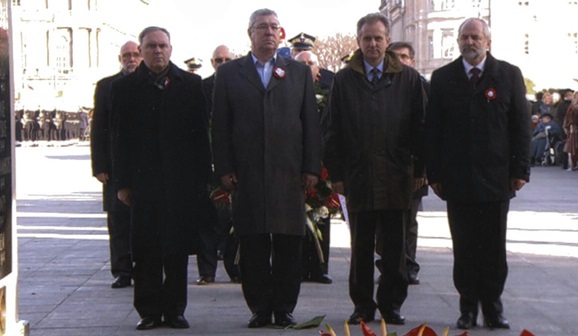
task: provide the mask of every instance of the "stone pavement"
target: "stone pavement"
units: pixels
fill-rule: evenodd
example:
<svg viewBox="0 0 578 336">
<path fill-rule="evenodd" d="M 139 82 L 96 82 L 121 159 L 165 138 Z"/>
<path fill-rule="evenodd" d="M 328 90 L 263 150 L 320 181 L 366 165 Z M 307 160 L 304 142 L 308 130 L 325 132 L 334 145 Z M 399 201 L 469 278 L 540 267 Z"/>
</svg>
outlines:
<svg viewBox="0 0 578 336">
<path fill-rule="evenodd" d="M 178 330 L 163 328 L 147 331 L 136 331 L 135 325 L 139 318 L 132 306 L 132 288 L 112 289 L 105 218 L 101 211 L 100 186 L 91 176 L 89 149 L 85 146 L 73 146 L 65 148 L 17 148 L 16 155 L 19 267 L 19 319 L 29 321 L 32 336 L 185 335 L 318 335 L 318 328 L 305 330 L 249 329 L 245 325 L 250 315 L 243 299 L 239 285 L 229 283 L 222 265 L 218 269 L 216 284 L 198 287 L 193 283 L 197 276 L 196 261 L 191 257 L 189 271 L 189 297 L 186 315 L 192 329 Z M 539 167 L 533 169 L 532 181 L 512 203 L 508 241 L 510 271 L 503 298 L 506 315 L 513 329 L 492 331 L 479 327 L 470 331 L 470 335 L 518 336 L 524 327 L 537 335 L 561 336 L 578 335 L 578 210 L 576 206 L 578 172 L 566 172 L 556 167 Z M 440 334 L 446 326 L 451 327 L 449 335 L 461 334 L 454 326 L 458 316 L 458 297 L 452 283 L 452 254 L 443 203 L 434 196 L 424 198 L 424 210 L 419 216 L 420 230 L 418 260 L 422 266 L 420 285 L 410 287 L 409 296 L 401 311 L 406 318 L 406 326 L 388 326 L 388 331 L 401 335 L 425 321 Z M 349 261 L 348 230 L 344 222 L 335 219 L 332 224 L 332 242 L 330 273 L 335 281 L 330 285 L 303 283 L 299 302 L 294 315 L 300 323 L 319 315 L 326 315 L 321 327 L 328 323 L 344 336 L 343 322 L 352 311 L 347 288 Z M 360 328 L 352 325 L 351 336 L 362 335 Z M 379 334 L 379 324 L 373 321 L 369 326 Z"/>
</svg>

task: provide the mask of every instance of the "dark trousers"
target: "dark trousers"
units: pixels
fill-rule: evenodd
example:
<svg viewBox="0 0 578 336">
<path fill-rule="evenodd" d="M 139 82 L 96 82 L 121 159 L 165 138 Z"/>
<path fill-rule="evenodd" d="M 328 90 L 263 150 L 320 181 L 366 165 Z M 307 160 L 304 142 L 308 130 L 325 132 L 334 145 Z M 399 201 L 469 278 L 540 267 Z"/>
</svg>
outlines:
<svg viewBox="0 0 578 336">
<path fill-rule="evenodd" d="M 405 240 L 406 244 L 406 265 L 408 274 L 417 275 L 420 269 L 420 267 L 416 260 L 417 242 L 418 234 L 418 230 L 417 213 L 421 204 L 422 197 L 412 199 L 406 220 Z"/>
<path fill-rule="evenodd" d="M 328 268 L 330 245 L 330 217 L 320 219 L 320 223 L 318 223 L 317 227 L 321 234 L 320 244 L 323 257 L 323 263 L 319 257 L 319 254 L 316 247 L 315 238 L 310 230 L 308 229 L 304 238 L 302 249 L 302 276 L 303 280 L 315 280 L 320 279 L 323 275 L 328 274 Z"/>
<path fill-rule="evenodd" d="M 123 205 L 117 207 L 112 211 L 108 211 L 107 216 L 107 223 L 109 235 L 109 240 L 111 267 L 111 272 L 114 278 L 120 275 L 132 276 L 132 261 L 130 245 L 130 208 Z"/>
<path fill-rule="evenodd" d="M 351 235 L 351 260 L 349 280 L 349 290 L 350 296 L 355 306 L 355 311 L 372 315 L 377 307 L 383 314 L 401 307 L 407 296 L 408 284 L 405 257 L 405 227 L 404 222 L 405 210 L 380 210 L 378 211 L 354 212 L 349 213 Z M 382 248 L 382 273 L 377 291 L 377 306 L 373 299 L 374 287 L 374 253 L 376 239 Z"/>
<path fill-rule="evenodd" d="M 481 304 L 484 316 L 492 316 L 503 311 L 500 297 L 503 291 L 508 271 L 506 256 L 506 240 L 507 218 L 510 201 L 468 204 L 448 200 L 447 205 L 448 219 L 453 242 L 454 260 L 453 276 L 455 286 L 460 295 L 460 313 L 478 313 L 478 305 Z"/>
<path fill-rule="evenodd" d="M 197 260 L 197 264 L 199 276 L 205 278 L 214 278 L 216 273 L 218 259 L 217 256 L 217 234 L 215 230 L 214 226 L 203 228 L 203 229 L 199 231 L 200 238 L 203 244 L 203 248 L 196 256 Z"/>
<path fill-rule="evenodd" d="M 303 236 L 295 235 L 271 234 L 261 234 L 259 235 L 243 236 L 239 237 L 240 247 L 240 266 L 242 277 L 242 289 L 246 302 L 252 313 L 270 314 L 272 312 L 280 313 L 293 311 L 297 303 L 301 281 L 301 252 Z"/>
<path fill-rule="evenodd" d="M 218 226 L 212 226 L 205 228 L 199 232 L 204 247 L 197 255 L 197 264 L 200 277 L 208 278 L 214 278 L 216 274 L 216 270 L 218 265 L 218 249 L 220 245 L 224 250 L 221 252 L 223 253 L 225 269 L 231 280 L 240 279 L 240 273 L 238 265 L 235 264 L 235 261 L 239 244 L 235 235 L 229 233 L 233 224 L 230 219 L 218 217 Z"/>
<path fill-rule="evenodd" d="M 134 306 L 141 317 L 150 316 L 159 317 L 163 315 L 170 316 L 183 315 L 187 304 L 187 277 L 188 255 L 162 255 L 161 249 L 152 249 L 134 262 Z"/>
</svg>

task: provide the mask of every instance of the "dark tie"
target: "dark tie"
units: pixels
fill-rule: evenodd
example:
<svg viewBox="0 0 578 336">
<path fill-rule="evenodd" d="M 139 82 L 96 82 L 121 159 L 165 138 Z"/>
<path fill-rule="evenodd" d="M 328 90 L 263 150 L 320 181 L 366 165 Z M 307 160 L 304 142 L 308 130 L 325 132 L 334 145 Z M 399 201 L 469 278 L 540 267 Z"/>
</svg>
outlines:
<svg viewBox="0 0 578 336">
<path fill-rule="evenodd" d="M 373 68 L 370 72 L 372 73 L 372 78 L 371 83 L 374 87 L 376 85 L 379 79 L 379 69 L 377 68 Z"/>
<path fill-rule="evenodd" d="M 481 72 L 481 71 L 479 68 L 475 67 L 470 70 L 471 78 L 470 76 L 470 81 L 474 87 L 475 87 L 477 83 L 479 80 L 479 76 Z"/>
</svg>

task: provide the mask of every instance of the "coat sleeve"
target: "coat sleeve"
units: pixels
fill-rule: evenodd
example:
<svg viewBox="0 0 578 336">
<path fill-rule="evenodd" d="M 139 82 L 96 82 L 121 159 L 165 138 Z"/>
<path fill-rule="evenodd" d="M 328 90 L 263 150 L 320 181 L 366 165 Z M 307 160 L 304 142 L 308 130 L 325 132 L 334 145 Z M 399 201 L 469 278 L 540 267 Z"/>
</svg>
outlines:
<svg viewBox="0 0 578 336">
<path fill-rule="evenodd" d="M 122 90 L 118 80 L 112 84 L 112 115 L 113 119 L 112 126 L 112 163 L 114 183 L 116 190 L 118 190 L 131 187 L 131 169 L 132 165 L 131 160 L 130 138 L 129 111 L 127 108 L 127 100 L 128 94 Z"/>
<path fill-rule="evenodd" d="M 304 100 L 302 105 L 301 118 L 303 133 L 303 147 L 302 172 L 320 175 L 321 171 L 321 133 L 319 117 L 319 112 L 318 112 L 313 81 L 310 68 L 306 66 L 305 71 Z"/>
<path fill-rule="evenodd" d="M 526 90 L 523 78 L 520 69 L 514 66 L 513 73 L 511 77 L 513 82 L 513 88 L 510 110 L 509 133 L 511 153 L 510 164 L 510 177 L 529 181 L 530 173 L 530 152 L 531 130 L 531 122 L 530 115 L 527 110 L 527 104 L 525 96 Z"/>
<path fill-rule="evenodd" d="M 213 95 L 213 108 L 211 129 L 212 135 L 212 142 L 215 177 L 218 179 L 227 174 L 236 172 L 234 161 L 232 140 L 233 130 L 233 112 L 231 109 L 227 98 L 229 93 L 226 83 L 229 78 L 229 73 L 223 67 L 215 79 Z"/>
<path fill-rule="evenodd" d="M 343 153 L 343 149 L 341 129 L 341 110 L 339 102 L 342 98 L 341 98 L 339 74 L 337 74 L 333 82 L 324 115 L 322 119 L 323 131 L 324 149 L 323 162 L 328 172 L 331 181 L 336 182 L 344 181 L 344 168 L 342 164 L 343 160 L 341 153 Z"/>
<path fill-rule="evenodd" d="M 441 96 L 442 77 L 440 77 L 438 72 L 434 71 L 432 75 L 425 120 L 425 139 L 427 146 L 427 150 L 425 155 L 426 161 L 427 177 L 430 184 L 438 183 L 441 182 L 441 148 L 443 136 L 441 127 L 443 118 Z"/>
<path fill-rule="evenodd" d="M 418 73 L 414 72 L 417 76 L 412 89 L 413 93 L 412 106 L 411 129 L 411 147 L 412 155 L 414 158 L 414 177 L 423 177 L 425 170 L 425 145 L 424 128 L 425 108 L 427 101 L 426 91 L 424 85 Z"/>
<path fill-rule="evenodd" d="M 99 81 L 96 86 L 94 96 L 94 106 L 93 119 L 90 133 L 90 138 L 92 169 L 93 177 L 100 173 L 110 173 L 110 147 L 109 120 L 110 112 L 107 103 L 111 99 L 110 94 L 110 84 L 105 81 Z"/>
</svg>

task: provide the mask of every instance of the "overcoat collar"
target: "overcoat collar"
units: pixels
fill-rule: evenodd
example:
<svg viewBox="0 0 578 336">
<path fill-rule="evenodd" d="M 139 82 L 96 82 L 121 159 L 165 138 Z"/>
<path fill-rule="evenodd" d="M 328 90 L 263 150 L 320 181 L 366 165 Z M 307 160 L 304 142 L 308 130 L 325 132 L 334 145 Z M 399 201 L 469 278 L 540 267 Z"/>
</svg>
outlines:
<svg viewBox="0 0 578 336">
<path fill-rule="evenodd" d="M 347 66 L 357 73 L 361 76 L 365 84 L 365 86 L 373 91 L 375 91 L 387 86 L 390 86 L 392 82 L 391 77 L 394 73 L 398 73 L 403 70 L 403 66 L 396 55 L 390 51 L 386 52 L 384 63 L 385 62 L 386 66 L 380 79 L 377 84 L 378 85 L 373 86 L 367 81 L 363 61 L 363 55 L 360 48 L 355 52 Z"/>
<path fill-rule="evenodd" d="M 142 84 L 152 81 L 152 78 L 150 74 L 150 69 L 146 66 L 144 62 L 141 63 L 135 72 L 139 82 Z M 178 71 L 178 67 L 173 63 L 169 61 L 167 76 L 170 81 L 178 80 L 182 80 L 182 72 Z"/>
<path fill-rule="evenodd" d="M 463 57 L 461 56 L 449 64 L 451 77 L 449 81 L 449 85 L 461 86 L 471 88 L 471 92 L 477 92 L 481 90 L 485 90 L 488 88 L 495 87 L 495 83 L 500 83 L 502 75 L 499 69 L 499 63 L 488 51 L 483 73 L 475 89 L 470 83 L 463 64 Z"/>
<path fill-rule="evenodd" d="M 249 53 L 240 64 L 240 72 L 251 84 L 257 88 L 263 93 L 267 90 L 271 90 L 277 86 L 284 78 L 277 78 L 273 73 L 267 87 L 267 88 L 264 87 L 256 69 L 253 59 Z M 278 68 L 282 69 L 286 74 L 291 64 L 282 56 L 278 55 L 276 58 L 276 61 L 273 68 L 273 72 Z"/>
</svg>

